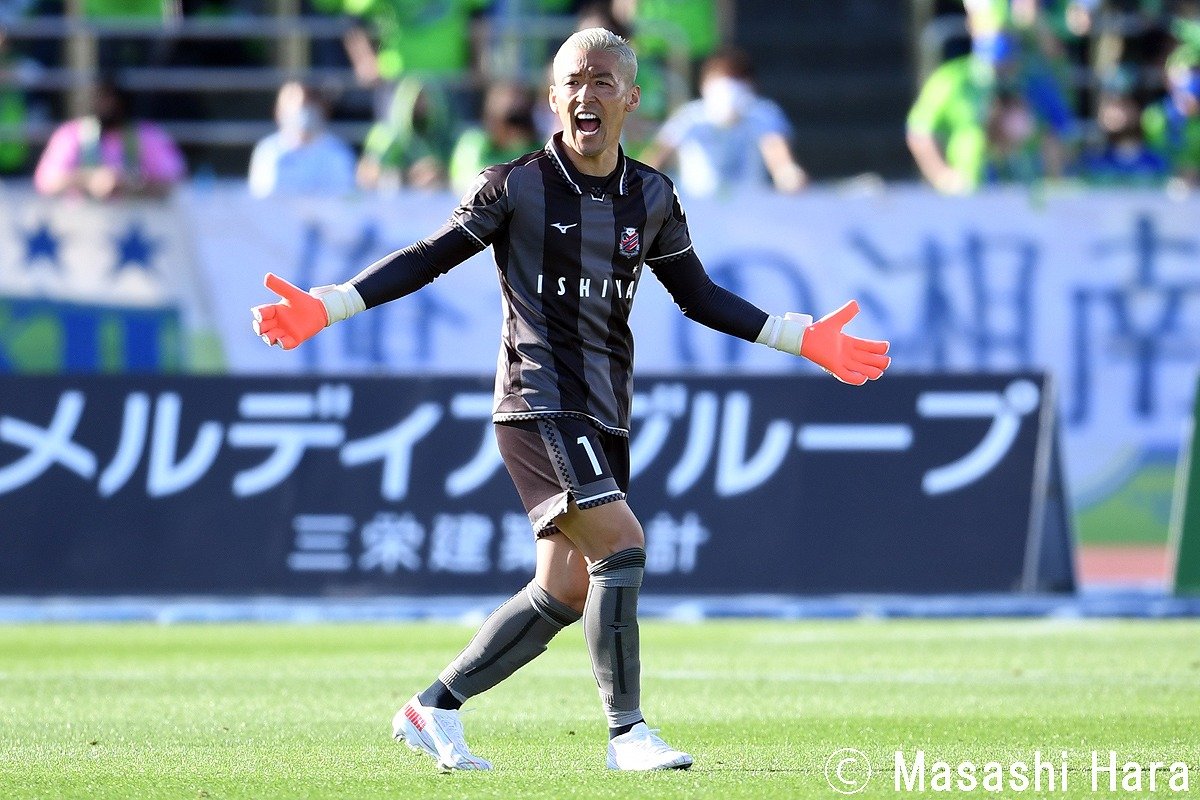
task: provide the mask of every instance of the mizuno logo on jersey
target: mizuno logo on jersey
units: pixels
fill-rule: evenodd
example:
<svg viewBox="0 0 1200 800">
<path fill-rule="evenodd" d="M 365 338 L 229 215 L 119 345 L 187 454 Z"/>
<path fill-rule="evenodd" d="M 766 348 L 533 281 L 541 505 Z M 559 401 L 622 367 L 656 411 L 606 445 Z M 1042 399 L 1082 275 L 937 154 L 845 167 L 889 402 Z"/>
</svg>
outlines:
<svg viewBox="0 0 1200 800">
<path fill-rule="evenodd" d="M 565 224 L 563 223 L 551 223 L 552 227 L 556 228 L 561 233 L 566 234 L 569 229 L 574 227 L 578 225 L 578 223 Z"/>
</svg>

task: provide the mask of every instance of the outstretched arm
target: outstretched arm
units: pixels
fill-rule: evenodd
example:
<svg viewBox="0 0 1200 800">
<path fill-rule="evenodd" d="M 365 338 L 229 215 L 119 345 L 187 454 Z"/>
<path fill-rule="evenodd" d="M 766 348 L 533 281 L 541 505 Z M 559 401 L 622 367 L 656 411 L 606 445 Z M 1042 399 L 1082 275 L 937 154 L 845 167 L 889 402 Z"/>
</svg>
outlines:
<svg viewBox="0 0 1200 800">
<path fill-rule="evenodd" d="M 647 258 L 647 263 L 687 318 L 713 329 L 753 342 L 769 319 L 767 313 L 735 294 L 713 282 L 693 250 L 689 248 L 685 253 L 663 259 Z"/>
<path fill-rule="evenodd" d="M 512 164 L 491 167 L 483 171 L 446 223 L 430 237 L 380 259 L 346 283 L 316 287 L 306 292 L 274 275 L 266 276 L 265 286 L 280 295 L 280 301 L 252 308 L 254 331 L 269 345 L 279 344 L 285 349 L 292 349 L 327 326 L 364 310 L 412 293 L 488 246 L 507 224 L 510 212 L 506 180 Z"/>
<path fill-rule="evenodd" d="M 890 364 L 887 342 L 849 336 L 841 330 L 859 311 L 858 302 L 852 301 L 815 323 L 809 315 L 789 313 L 782 317 L 769 315 L 744 299 L 714 283 L 705 271 L 698 257 L 690 250 L 665 264 L 648 263 L 688 318 L 719 331 L 809 359 L 842 382 L 857 385 L 879 378 Z"/>
<path fill-rule="evenodd" d="M 315 287 L 306 292 L 270 272 L 263 281 L 266 287 L 281 297 L 279 301 L 252 308 L 253 330 L 269 345 L 279 344 L 284 349 L 293 349 L 326 327 L 362 311 L 414 292 L 481 250 L 482 243 L 453 223 L 447 223 L 433 235 L 404 249 L 392 253 L 369 266 L 347 283 Z"/>
</svg>

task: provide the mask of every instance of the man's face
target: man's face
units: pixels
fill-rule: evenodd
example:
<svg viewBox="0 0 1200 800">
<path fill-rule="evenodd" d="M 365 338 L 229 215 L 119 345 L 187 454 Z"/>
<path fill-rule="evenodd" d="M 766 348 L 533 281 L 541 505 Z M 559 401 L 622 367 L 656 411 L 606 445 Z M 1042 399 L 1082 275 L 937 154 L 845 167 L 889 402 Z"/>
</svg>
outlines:
<svg viewBox="0 0 1200 800">
<path fill-rule="evenodd" d="M 551 109 L 556 113 L 562 125 L 564 143 L 585 158 L 596 158 L 608 150 L 617 148 L 626 115 L 638 107 L 640 100 L 639 86 L 625 86 L 617 71 L 617 54 L 601 51 L 586 52 L 578 51 L 559 53 L 554 64 L 555 83 L 550 90 L 549 100 Z"/>
</svg>

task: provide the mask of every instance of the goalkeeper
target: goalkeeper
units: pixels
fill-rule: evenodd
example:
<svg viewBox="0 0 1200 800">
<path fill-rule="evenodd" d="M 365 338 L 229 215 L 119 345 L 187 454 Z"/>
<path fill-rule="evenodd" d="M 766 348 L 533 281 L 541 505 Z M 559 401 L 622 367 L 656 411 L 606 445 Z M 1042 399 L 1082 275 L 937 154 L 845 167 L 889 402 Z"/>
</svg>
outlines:
<svg viewBox="0 0 1200 800">
<path fill-rule="evenodd" d="M 818 322 L 804 315 L 771 316 L 712 282 L 693 251 L 686 220 L 671 182 L 662 174 L 625 156 L 619 144 L 625 117 L 639 105 L 636 56 L 623 38 L 595 27 L 572 35 L 556 54 L 549 104 L 564 128 L 543 149 L 483 171 L 446 223 L 429 238 L 384 257 L 346 283 L 304 291 L 269 273 L 265 283 L 281 300 L 253 309 L 255 331 L 267 343 L 293 349 L 330 324 L 413 292 L 486 247 L 492 246 L 502 291 L 503 321 L 493 417 L 499 450 L 531 520 L 537 553 L 534 579 L 492 614 L 457 658 L 394 716 L 394 736 L 435 758 L 440 769 L 490 769 L 492 764 L 468 750 L 458 710 L 464 702 L 498 684 L 541 653 L 560 629 L 581 619 L 609 731 L 607 766 L 619 770 L 687 768 L 693 758 L 669 746 L 647 725 L 641 710 L 638 599 L 646 559 L 642 528 L 626 502 L 630 470 L 629 439 L 633 345 L 628 319 L 643 265 L 650 268 L 689 318 L 722 332 L 808 358 L 844 382 L 858 385 L 879 377 L 888 366 L 887 343 L 848 336 L 840 330 L 858 311 L 853 301 Z"/>
</svg>

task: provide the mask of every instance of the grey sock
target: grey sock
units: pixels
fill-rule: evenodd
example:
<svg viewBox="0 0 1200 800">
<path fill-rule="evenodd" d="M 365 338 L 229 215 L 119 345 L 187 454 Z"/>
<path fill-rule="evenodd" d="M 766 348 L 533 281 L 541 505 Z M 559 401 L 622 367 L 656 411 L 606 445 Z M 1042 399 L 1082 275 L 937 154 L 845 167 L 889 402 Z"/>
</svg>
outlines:
<svg viewBox="0 0 1200 800">
<path fill-rule="evenodd" d="M 491 614 L 464 650 L 438 677 L 460 701 L 484 692 L 502 681 L 546 650 L 549 642 L 562 628 L 580 619 L 580 614 L 551 596 L 535 582 L 531 582 Z"/>
<path fill-rule="evenodd" d="M 584 611 L 584 630 L 601 699 L 611 729 L 641 721 L 640 698 L 640 653 L 637 608 L 639 589 L 642 582 L 646 558 L 644 548 L 625 549 L 589 565 L 590 589 Z"/>
</svg>

